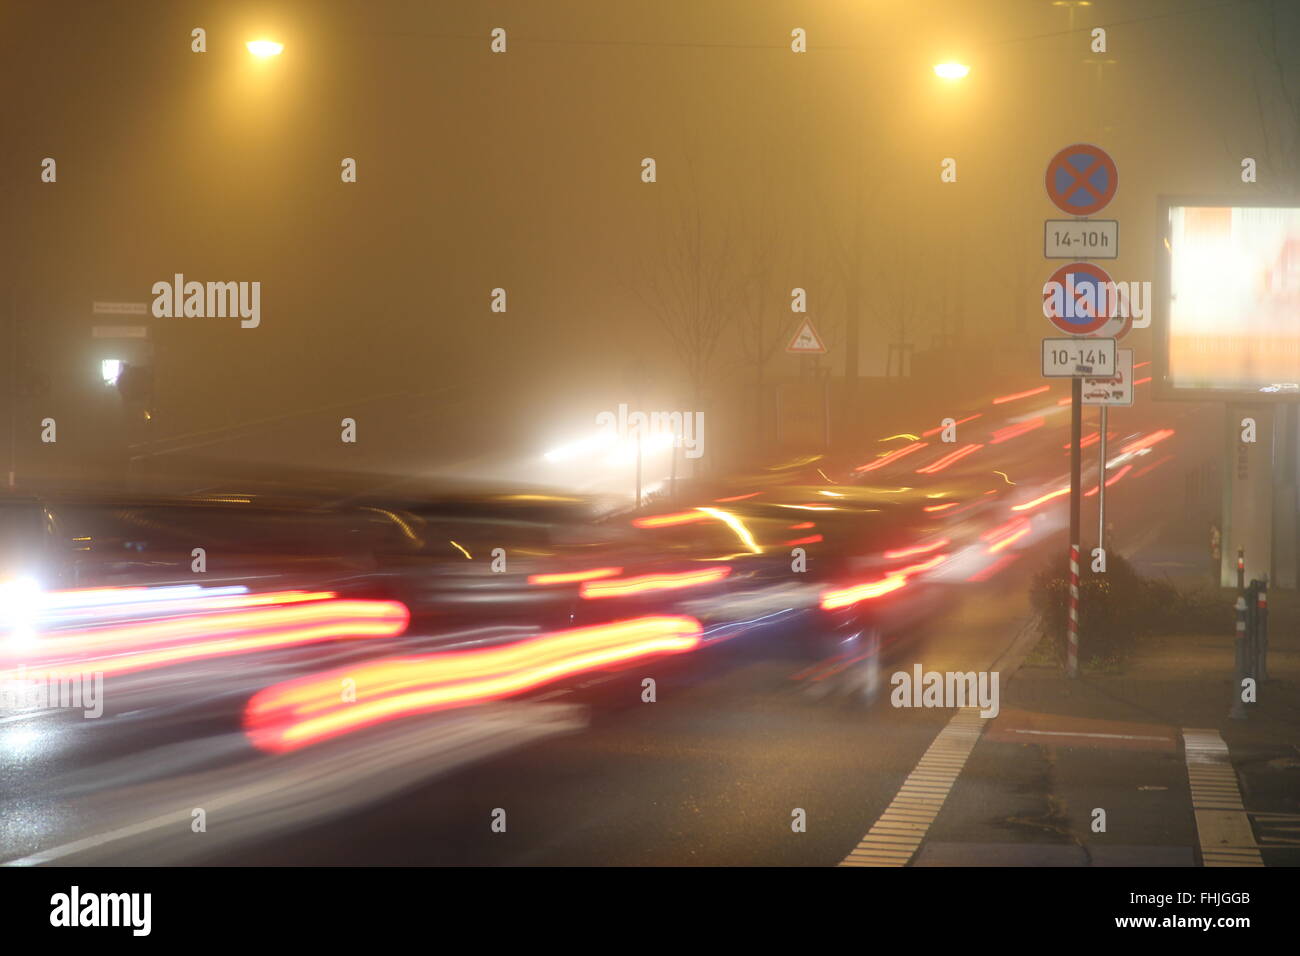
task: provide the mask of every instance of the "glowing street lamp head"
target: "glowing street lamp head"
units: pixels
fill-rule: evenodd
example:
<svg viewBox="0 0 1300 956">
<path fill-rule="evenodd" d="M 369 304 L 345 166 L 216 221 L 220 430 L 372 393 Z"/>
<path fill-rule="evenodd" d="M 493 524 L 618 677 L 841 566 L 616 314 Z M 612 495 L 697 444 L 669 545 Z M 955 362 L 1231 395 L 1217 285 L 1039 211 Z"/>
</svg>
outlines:
<svg viewBox="0 0 1300 956">
<path fill-rule="evenodd" d="M 268 40 L 262 39 L 260 40 L 248 41 L 246 45 L 250 53 L 257 57 L 266 58 L 279 55 L 283 50 L 283 44 Z"/>
<path fill-rule="evenodd" d="M 964 78 L 969 72 L 969 66 L 960 63 L 952 62 L 947 62 L 934 65 L 934 72 L 938 77 L 949 80 L 956 80 Z"/>
</svg>

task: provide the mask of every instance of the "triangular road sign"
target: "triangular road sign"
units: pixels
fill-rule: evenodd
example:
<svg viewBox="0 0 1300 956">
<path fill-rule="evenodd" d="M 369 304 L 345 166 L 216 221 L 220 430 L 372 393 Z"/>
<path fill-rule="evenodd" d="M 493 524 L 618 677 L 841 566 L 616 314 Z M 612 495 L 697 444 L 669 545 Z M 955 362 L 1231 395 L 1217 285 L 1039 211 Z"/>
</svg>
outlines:
<svg viewBox="0 0 1300 956">
<path fill-rule="evenodd" d="M 801 354 L 822 354 L 828 352 L 826 347 L 809 319 L 805 318 L 785 350 L 790 353 Z"/>
</svg>

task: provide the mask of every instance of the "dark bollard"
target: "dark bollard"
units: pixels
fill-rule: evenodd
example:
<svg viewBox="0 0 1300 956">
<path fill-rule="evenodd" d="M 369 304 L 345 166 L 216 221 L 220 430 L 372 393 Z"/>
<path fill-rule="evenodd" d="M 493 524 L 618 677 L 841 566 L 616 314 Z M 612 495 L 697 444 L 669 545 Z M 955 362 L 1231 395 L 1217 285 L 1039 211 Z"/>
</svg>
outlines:
<svg viewBox="0 0 1300 956">
<path fill-rule="evenodd" d="M 1233 698 L 1229 714 L 1230 719 L 1246 719 L 1247 713 L 1244 703 L 1241 698 L 1243 680 L 1246 676 L 1247 663 L 1246 630 L 1247 604 L 1243 596 L 1239 596 L 1236 604 L 1235 673 L 1233 691 Z"/>
<path fill-rule="evenodd" d="M 1259 683 L 1267 679 L 1268 618 L 1267 589 L 1268 584 L 1266 579 L 1260 582 L 1257 597 L 1256 623 L 1254 639 L 1256 654 L 1254 672 L 1254 676 Z"/>
</svg>

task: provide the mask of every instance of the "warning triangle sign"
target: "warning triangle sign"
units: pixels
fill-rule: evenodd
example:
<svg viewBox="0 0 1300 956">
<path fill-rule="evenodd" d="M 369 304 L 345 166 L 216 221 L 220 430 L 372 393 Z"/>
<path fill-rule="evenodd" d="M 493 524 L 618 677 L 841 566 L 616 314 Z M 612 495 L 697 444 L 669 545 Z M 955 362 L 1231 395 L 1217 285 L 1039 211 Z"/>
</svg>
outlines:
<svg viewBox="0 0 1300 956">
<path fill-rule="evenodd" d="M 809 319 L 805 318 L 802 322 L 798 330 L 786 348 L 786 352 L 800 354 L 820 354 L 828 352 L 826 347 Z"/>
</svg>

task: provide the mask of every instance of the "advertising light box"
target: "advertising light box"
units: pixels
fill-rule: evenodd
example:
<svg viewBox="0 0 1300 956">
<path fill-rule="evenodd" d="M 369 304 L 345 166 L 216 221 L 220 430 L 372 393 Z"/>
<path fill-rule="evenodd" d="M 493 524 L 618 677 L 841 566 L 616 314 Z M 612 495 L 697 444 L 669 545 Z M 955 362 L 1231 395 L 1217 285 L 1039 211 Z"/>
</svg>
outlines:
<svg viewBox="0 0 1300 956">
<path fill-rule="evenodd" d="M 1205 400 L 1222 399 L 1300 398 L 1300 207 L 1256 206 L 1205 203 L 1170 199 L 1162 202 L 1163 262 L 1162 288 L 1157 292 L 1157 368 L 1164 396 Z"/>
</svg>

